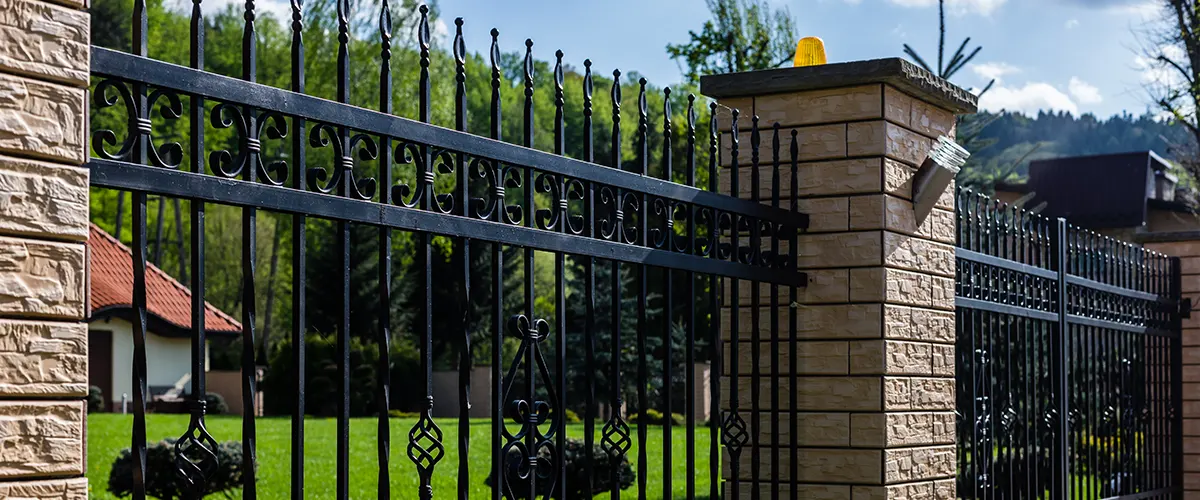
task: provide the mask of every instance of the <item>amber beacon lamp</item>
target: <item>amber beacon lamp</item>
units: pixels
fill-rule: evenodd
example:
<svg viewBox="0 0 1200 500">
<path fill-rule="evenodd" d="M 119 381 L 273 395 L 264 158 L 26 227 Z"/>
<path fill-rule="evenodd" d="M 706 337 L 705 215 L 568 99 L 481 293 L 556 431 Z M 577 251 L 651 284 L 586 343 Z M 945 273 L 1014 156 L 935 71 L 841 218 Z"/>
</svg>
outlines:
<svg viewBox="0 0 1200 500">
<path fill-rule="evenodd" d="M 797 44 L 794 59 L 794 67 L 801 67 L 823 65 L 827 63 L 826 53 L 823 41 L 817 37 L 807 37 L 800 40 Z"/>
</svg>

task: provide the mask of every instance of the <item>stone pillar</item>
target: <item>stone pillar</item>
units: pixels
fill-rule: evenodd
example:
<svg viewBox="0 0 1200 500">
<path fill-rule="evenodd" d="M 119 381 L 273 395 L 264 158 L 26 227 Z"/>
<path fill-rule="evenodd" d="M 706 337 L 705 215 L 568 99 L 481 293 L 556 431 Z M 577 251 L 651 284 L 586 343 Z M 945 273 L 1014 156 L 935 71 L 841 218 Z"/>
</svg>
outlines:
<svg viewBox="0 0 1200 500">
<path fill-rule="evenodd" d="M 799 488 L 799 497 L 838 500 L 953 499 L 955 494 L 954 250 L 955 226 L 951 188 L 944 192 L 932 213 L 921 222 L 915 218 L 911 196 L 912 177 L 939 135 L 954 136 L 955 114 L 975 111 L 976 97 L 900 59 L 879 60 L 703 77 L 701 91 L 724 107 L 739 109 L 741 196 L 749 197 L 751 168 L 750 119 L 757 114 L 763 131 L 760 153 L 764 195 L 770 197 L 771 126 L 781 125 L 781 160 L 789 158 L 791 130 L 798 131 L 800 210 L 811 215 L 810 228 L 799 237 L 799 264 L 809 274 L 809 286 L 798 293 L 798 359 L 781 359 L 777 376 L 764 367 L 760 387 L 763 412 L 750 413 L 751 365 L 770 366 L 770 345 L 764 340 L 762 360 L 752 360 L 750 286 L 741 283 L 740 332 L 730 334 L 728 301 L 722 312 L 727 337 L 726 360 L 737 347 L 742 372 L 730 378 L 729 363 L 724 364 L 722 408 L 729 408 L 729 383 L 738 383 L 743 419 L 760 418 L 762 453 L 755 457 L 748 448 L 741 457 L 742 499 L 754 488 L 769 492 L 772 480 L 782 483 L 785 494 Z M 763 286 L 761 317 L 762 339 L 778 338 L 786 358 L 791 335 L 784 321 L 778 332 L 768 332 L 769 296 Z M 798 419 L 798 477 L 791 477 L 791 420 Z M 781 409 L 769 409 L 772 379 L 779 376 Z M 779 418 L 785 435 L 769 436 L 769 418 Z M 721 165 L 730 165 L 729 137 L 723 141 Z M 770 465 L 777 455 L 781 463 L 779 478 L 770 476 Z M 722 109 L 720 127 L 728 132 L 730 112 Z M 788 408 L 790 391 L 798 393 L 798 408 Z M 752 477 L 751 462 L 760 462 L 760 477 Z M 780 316 L 787 318 L 788 304 L 781 298 Z M 730 186 L 728 169 L 721 180 L 726 193 Z M 791 386 L 792 369 L 798 376 L 798 386 Z M 789 178 L 783 182 L 784 196 L 789 196 Z"/>
<path fill-rule="evenodd" d="M 86 157 L 86 90 L 89 78 L 89 16 L 82 1 L 0 0 L 0 430 L 4 451 L 0 456 L 0 498 L 45 499 L 86 499 L 85 444 L 87 377 L 87 353 L 85 244 L 88 233 L 88 171 L 82 167 Z"/>
</svg>

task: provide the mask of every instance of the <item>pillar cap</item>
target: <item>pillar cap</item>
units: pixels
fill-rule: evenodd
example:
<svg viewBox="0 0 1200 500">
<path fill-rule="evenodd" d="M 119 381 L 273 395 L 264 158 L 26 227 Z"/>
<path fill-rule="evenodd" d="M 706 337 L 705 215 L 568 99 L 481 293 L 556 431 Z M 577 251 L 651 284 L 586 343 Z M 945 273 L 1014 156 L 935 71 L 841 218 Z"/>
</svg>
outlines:
<svg viewBox="0 0 1200 500">
<path fill-rule="evenodd" d="M 885 83 L 957 114 L 974 113 L 977 109 L 978 97 L 964 89 L 936 76 L 913 63 L 900 57 L 812 66 L 784 68 L 705 76 L 701 77 L 701 94 L 713 98 L 731 98 L 836 88 L 878 83 Z"/>
</svg>

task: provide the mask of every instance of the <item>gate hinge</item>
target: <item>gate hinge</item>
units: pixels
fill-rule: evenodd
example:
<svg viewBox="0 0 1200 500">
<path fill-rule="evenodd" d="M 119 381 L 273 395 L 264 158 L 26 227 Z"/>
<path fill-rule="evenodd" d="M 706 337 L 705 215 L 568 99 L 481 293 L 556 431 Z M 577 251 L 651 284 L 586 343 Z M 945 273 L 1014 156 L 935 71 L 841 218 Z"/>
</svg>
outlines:
<svg viewBox="0 0 1200 500">
<path fill-rule="evenodd" d="M 1187 319 L 1191 318 L 1193 305 L 1192 298 L 1188 297 L 1183 297 L 1179 303 L 1180 308 L 1179 313 L 1181 317 Z"/>
</svg>

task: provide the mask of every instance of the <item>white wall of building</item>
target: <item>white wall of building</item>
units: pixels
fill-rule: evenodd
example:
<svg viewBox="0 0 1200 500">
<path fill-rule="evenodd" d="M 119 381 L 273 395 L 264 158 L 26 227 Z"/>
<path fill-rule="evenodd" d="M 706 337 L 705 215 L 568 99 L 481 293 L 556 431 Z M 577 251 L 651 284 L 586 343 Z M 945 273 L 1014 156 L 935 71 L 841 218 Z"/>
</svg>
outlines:
<svg viewBox="0 0 1200 500">
<path fill-rule="evenodd" d="M 163 337 L 148 331 L 146 340 L 147 366 L 147 378 L 149 386 L 173 385 L 185 375 L 190 373 L 191 365 L 191 340 L 187 338 Z M 134 349 L 132 326 L 128 321 L 116 317 L 90 322 L 88 327 L 93 330 L 103 330 L 112 332 L 112 374 L 112 394 L 104 395 L 113 402 L 120 403 L 122 394 L 128 394 L 131 402 L 133 396 L 132 375 L 133 347 Z"/>
</svg>

